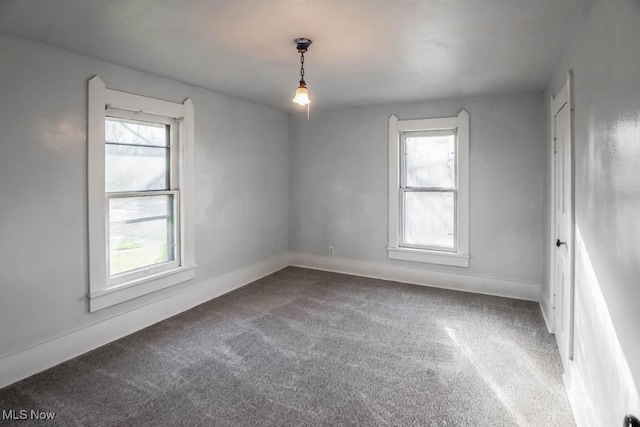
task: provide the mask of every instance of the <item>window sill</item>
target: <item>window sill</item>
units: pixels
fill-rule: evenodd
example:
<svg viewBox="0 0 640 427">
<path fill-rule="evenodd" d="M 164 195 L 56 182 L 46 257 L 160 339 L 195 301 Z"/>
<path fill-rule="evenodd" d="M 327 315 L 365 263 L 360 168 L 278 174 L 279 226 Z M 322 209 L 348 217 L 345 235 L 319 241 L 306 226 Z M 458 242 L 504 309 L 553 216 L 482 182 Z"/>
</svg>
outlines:
<svg viewBox="0 0 640 427">
<path fill-rule="evenodd" d="M 444 252 L 396 247 L 388 247 L 388 257 L 392 259 L 435 264 L 446 265 L 458 267 L 469 267 L 469 254 L 464 254 Z"/>
<path fill-rule="evenodd" d="M 163 272 L 117 285 L 107 289 L 89 294 L 90 312 L 94 312 L 159 290 L 193 279 L 195 276 L 195 265 L 180 267 L 172 270 Z"/>
</svg>

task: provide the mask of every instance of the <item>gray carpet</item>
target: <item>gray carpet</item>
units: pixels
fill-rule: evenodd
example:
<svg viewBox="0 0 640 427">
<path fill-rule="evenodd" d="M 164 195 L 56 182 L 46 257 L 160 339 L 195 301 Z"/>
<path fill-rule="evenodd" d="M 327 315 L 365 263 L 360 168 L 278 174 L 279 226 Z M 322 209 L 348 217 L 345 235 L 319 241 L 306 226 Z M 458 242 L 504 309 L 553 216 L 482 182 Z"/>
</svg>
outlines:
<svg viewBox="0 0 640 427">
<path fill-rule="evenodd" d="M 539 309 L 535 303 L 416 286 L 289 267 L 252 284 L 16 384 L 0 391 L 0 409 L 34 409 L 57 412 L 57 425 L 268 425 L 529 426 L 573 426 L 574 422 L 561 379 L 561 364 L 553 337 L 547 333 Z"/>
</svg>

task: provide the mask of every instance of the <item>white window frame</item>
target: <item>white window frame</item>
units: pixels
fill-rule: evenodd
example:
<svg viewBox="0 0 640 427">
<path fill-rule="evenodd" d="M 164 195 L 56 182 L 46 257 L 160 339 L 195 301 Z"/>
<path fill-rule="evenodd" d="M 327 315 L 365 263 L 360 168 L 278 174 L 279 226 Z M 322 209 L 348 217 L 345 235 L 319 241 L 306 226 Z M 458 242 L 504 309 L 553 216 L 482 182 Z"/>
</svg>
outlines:
<svg viewBox="0 0 640 427">
<path fill-rule="evenodd" d="M 89 81 L 88 102 L 88 176 L 89 230 L 89 311 L 93 312 L 193 279 L 195 275 L 195 255 L 192 201 L 193 197 L 194 155 L 194 107 L 190 98 L 181 104 L 114 90 L 108 89 L 100 77 L 96 76 Z M 172 124 L 171 141 L 178 143 L 170 149 L 172 157 L 177 155 L 177 162 L 172 161 L 170 190 L 149 192 L 155 195 L 172 194 L 177 207 L 175 219 L 177 246 L 176 261 L 117 276 L 111 277 L 108 262 L 108 202 L 115 194 L 106 194 L 105 177 L 105 118 L 109 115 L 132 118 L 153 118 L 154 122 Z"/>
<path fill-rule="evenodd" d="M 469 113 L 463 109 L 456 117 L 404 120 L 400 120 L 393 114 L 389 119 L 389 243 L 387 249 L 389 258 L 399 260 L 438 264 L 460 267 L 469 267 Z M 454 131 L 456 135 L 456 216 L 455 225 L 456 233 L 455 250 L 430 248 L 422 248 L 403 246 L 401 231 L 403 213 L 402 198 L 403 189 L 402 185 L 401 166 L 402 134 L 412 132 L 437 132 L 440 131 Z"/>
</svg>

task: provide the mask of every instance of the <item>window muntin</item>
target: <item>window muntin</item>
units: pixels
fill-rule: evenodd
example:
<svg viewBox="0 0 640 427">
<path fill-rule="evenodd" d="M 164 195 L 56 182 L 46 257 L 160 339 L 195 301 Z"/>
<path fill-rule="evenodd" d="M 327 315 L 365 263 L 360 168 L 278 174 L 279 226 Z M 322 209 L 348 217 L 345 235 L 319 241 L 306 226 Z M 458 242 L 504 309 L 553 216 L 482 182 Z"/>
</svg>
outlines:
<svg viewBox="0 0 640 427">
<path fill-rule="evenodd" d="M 105 118 L 105 186 L 107 202 L 107 248 L 109 283 L 115 285 L 149 275 L 173 269 L 180 266 L 179 229 L 179 186 L 177 172 L 178 143 L 177 132 L 177 121 L 172 118 L 113 109 L 108 109 Z"/>
<path fill-rule="evenodd" d="M 400 234 L 399 247 L 455 252 L 457 248 L 456 224 L 457 190 L 457 161 L 456 156 L 457 137 L 455 129 L 440 131 L 401 132 L 400 180 Z"/>
</svg>

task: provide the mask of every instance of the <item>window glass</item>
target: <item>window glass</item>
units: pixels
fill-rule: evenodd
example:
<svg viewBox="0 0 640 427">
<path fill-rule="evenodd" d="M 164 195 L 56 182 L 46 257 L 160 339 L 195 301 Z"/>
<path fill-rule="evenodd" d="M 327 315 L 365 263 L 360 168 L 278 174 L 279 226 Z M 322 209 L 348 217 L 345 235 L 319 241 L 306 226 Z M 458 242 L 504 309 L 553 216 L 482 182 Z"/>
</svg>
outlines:
<svg viewBox="0 0 640 427">
<path fill-rule="evenodd" d="M 167 148 L 115 145 L 107 143 L 105 149 L 105 171 L 106 179 L 105 183 L 107 192 L 145 191 L 156 190 L 169 190 L 169 169 L 168 165 L 169 155 Z"/>
<path fill-rule="evenodd" d="M 107 143 L 164 147 L 168 146 L 168 126 L 164 124 L 112 117 L 107 117 L 105 121 L 105 139 Z"/>
<path fill-rule="evenodd" d="M 406 187 L 452 188 L 455 188 L 455 134 L 439 134 L 405 137 L 405 179 Z"/>
<path fill-rule="evenodd" d="M 168 190 L 170 186 L 169 167 L 170 155 L 169 157 L 170 126 L 164 124 L 138 121 L 111 117 L 107 117 L 105 121 L 105 184 L 107 192 L 148 191 L 153 190 Z"/>
<path fill-rule="evenodd" d="M 157 196 L 110 198 L 109 203 L 109 218 L 110 272 L 112 276 L 130 271 L 144 268 L 174 260 L 174 195 L 159 195 Z"/>
<path fill-rule="evenodd" d="M 408 132 L 403 134 L 404 163 L 401 167 L 404 184 L 401 188 L 402 192 L 402 244 L 408 247 L 429 248 L 437 250 L 454 251 L 456 238 L 455 234 L 456 212 L 456 133 L 451 131 L 428 131 Z"/>
<path fill-rule="evenodd" d="M 147 120 L 148 116 L 141 120 L 109 116 L 105 120 L 105 186 L 109 203 L 109 267 L 111 277 L 174 261 L 175 253 L 174 243 L 176 239 L 174 191 L 170 188 L 171 154 L 171 126 L 164 123 L 157 123 Z M 148 194 L 159 190 L 170 194 Z"/>
<path fill-rule="evenodd" d="M 404 241 L 406 245 L 437 247 L 450 250 L 455 250 L 455 197 L 453 192 L 404 192 Z"/>
</svg>

